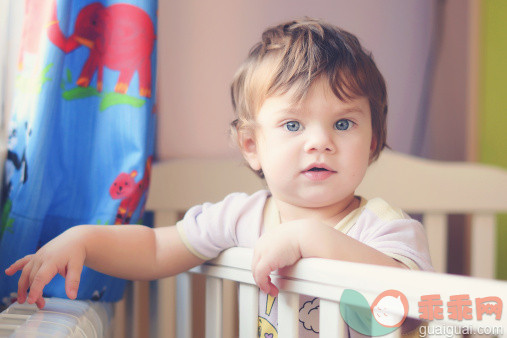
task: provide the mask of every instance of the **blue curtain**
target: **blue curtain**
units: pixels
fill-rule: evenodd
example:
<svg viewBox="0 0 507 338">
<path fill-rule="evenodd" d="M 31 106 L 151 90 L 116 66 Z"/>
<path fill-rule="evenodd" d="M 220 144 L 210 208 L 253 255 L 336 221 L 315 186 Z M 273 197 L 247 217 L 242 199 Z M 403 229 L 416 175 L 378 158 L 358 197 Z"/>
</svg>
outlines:
<svg viewBox="0 0 507 338">
<path fill-rule="evenodd" d="M 70 227 L 80 224 L 123 224 L 140 222 L 147 193 L 155 138 L 155 92 L 157 0 L 96 1 L 82 0 L 27 0 L 13 106 L 11 113 L 8 150 L 5 168 L 0 238 L 0 304 L 9 304 L 16 295 L 19 272 L 12 278 L 3 274 L 3 270 L 16 260 L 35 251 L 56 236 Z M 124 281 L 84 268 L 78 298 L 111 301 L 119 300 L 123 295 Z M 65 297 L 64 280 L 59 274 L 44 290 L 44 296 Z"/>
</svg>

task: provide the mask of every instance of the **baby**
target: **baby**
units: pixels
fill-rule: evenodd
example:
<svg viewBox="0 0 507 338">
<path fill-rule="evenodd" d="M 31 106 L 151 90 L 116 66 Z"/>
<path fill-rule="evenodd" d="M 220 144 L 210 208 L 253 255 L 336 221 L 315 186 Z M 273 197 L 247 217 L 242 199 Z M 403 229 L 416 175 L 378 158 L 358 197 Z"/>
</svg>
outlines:
<svg viewBox="0 0 507 338">
<path fill-rule="evenodd" d="M 217 256 L 223 250 L 236 246 L 255 248 L 252 269 L 255 281 L 263 293 L 260 297 L 277 297 L 278 289 L 270 280 L 270 272 L 293 264 L 301 258 L 316 257 L 412 269 L 431 270 L 427 241 L 422 225 L 379 198 L 367 200 L 354 194 L 369 165 L 376 160 L 386 144 L 387 97 L 385 83 L 370 54 L 364 50 L 354 35 L 321 21 L 305 18 L 276 26 L 266 30 L 236 74 L 231 89 L 233 106 L 237 117 L 231 126 L 232 134 L 249 166 L 266 180 L 268 190 L 252 194 L 232 193 L 219 203 L 195 206 L 174 226 L 153 229 L 142 226 L 104 226 L 84 225 L 71 228 L 45 245 L 36 253 L 19 259 L 5 271 L 9 276 L 22 269 L 18 292 L 18 302 L 36 303 L 40 309 L 44 306 L 43 287 L 58 273 L 66 278 L 66 294 L 72 299 L 77 297 L 81 271 L 84 265 L 103 273 L 131 280 L 150 280 L 178 274 Z M 302 323 L 304 334 L 316 334 L 319 328 L 307 327 Z M 276 330 L 276 314 L 264 320 Z"/>
</svg>

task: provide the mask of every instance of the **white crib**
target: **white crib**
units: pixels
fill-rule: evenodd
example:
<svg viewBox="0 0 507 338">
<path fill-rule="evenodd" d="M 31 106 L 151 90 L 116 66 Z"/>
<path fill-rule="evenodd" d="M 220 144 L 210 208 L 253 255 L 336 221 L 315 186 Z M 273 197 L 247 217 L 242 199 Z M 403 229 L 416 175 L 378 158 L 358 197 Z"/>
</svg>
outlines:
<svg viewBox="0 0 507 338">
<path fill-rule="evenodd" d="M 438 273 L 430 273 L 322 259 L 303 259 L 284 274 L 273 274 L 272 278 L 281 291 L 278 299 L 279 319 L 279 337 L 297 337 L 299 294 L 320 297 L 320 310 L 319 329 L 321 337 L 344 337 L 347 328 L 340 315 L 340 298 L 345 289 L 353 289 L 365 296 L 369 304 L 382 292 L 388 289 L 398 290 L 407 297 L 409 305 L 408 317 L 419 318 L 419 303 L 423 295 L 439 294 L 443 302 L 444 319 L 433 321 L 423 327 L 428 336 L 440 329 L 472 328 L 477 333 L 500 336 L 506 334 L 507 322 L 505 313 L 498 321 L 494 315 L 484 315 L 481 321 L 477 317 L 477 308 L 473 307 L 473 320 L 455 321 L 448 317 L 446 303 L 451 296 L 467 294 L 472 302 L 477 298 L 496 296 L 507 302 L 507 282 L 493 279 L 495 271 L 495 214 L 507 213 L 507 171 L 488 166 L 468 163 L 448 163 L 424 160 L 385 150 L 378 162 L 372 165 L 358 193 L 365 197 L 379 196 L 410 213 L 422 214 L 429 239 L 433 263 Z M 216 259 L 177 276 L 153 282 L 136 282 L 129 284 L 125 299 L 115 306 L 114 337 L 258 337 L 258 290 L 254 283 L 250 269 L 252 251 L 244 248 L 233 248 L 224 252 Z M 206 201 L 217 202 L 229 193 L 235 191 L 253 192 L 263 187 L 263 182 L 237 160 L 175 160 L 154 165 L 147 209 L 155 212 L 155 225 L 160 226 L 174 224 L 189 207 Z M 470 264 L 472 277 L 443 274 L 447 269 L 447 214 L 468 214 L 472 236 Z M 388 336 L 401 337 L 401 330 L 396 330 Z"/>
<path fill-rule="evenodd" d="M 427 273 L 319 259 L 302 259 L 288 274 L 272 276 L 281 290 L 279 301 L 279 337 L 297 337 L 298 294 L 320 297 L 320 336 L 325 337 L 340 337 L 344 335 L 344 325 L 339 314 L 339 299 L 344 289 L 353 289 L 365 295 L 370 303 L 378 294 L 387 289 L 395 289 L 404 293 L 409 301 L 409 316 L 419 318 L 418 303 L 422 295 L 439 293 L 445 305 L 451 295 L 469 294 L 471 298 L 497 296 L 507 300 L 507 282 L 493 280 L 495 269 L 496 214 L 507 213 L 507 171 L 481 164 L 441 162 L 420 159 L 386 150 L 369 170 L 357 193 L 365 197 L 379 196 L 410 213 L 422 214 L 429 239 L 432 258 L 437 273 Z M 124 301 L 117 306 L 116 338 L 128 335 L 135 337 L 190 337 L 252 337 L 257 336 L 257 291 L 250 272 L 251 254 L 249 249 L 234 248 L 226 251 L 218 258 L 181 275 L 151 283 L 135 282 Z M 206 201 L 217 202 L 229 193 L 235 191 L 253 192 L 263 187 L 263 182 L 237 160 L 176 160 L 155 164 L 147 209 L 155 212 L 155 224 L 159 226 L 175 223 L 189 207 Z M 475 278 L 445 274 L 447 261 L 447 218 L 448 214 L 468 214 L 471 230 L 471 243 L 470 272 Z M 449 327 L 463 325 L 476 328 L 507 328 L 505 316 L 498 322 L 490 317 L 477 320 L 474 310 L 474 320 L 462 322 L 447 320 L 432 322 L 429 327 L 437 325 Z M 401 334 L 400 329 L 390 335 Z"/>
</svg>

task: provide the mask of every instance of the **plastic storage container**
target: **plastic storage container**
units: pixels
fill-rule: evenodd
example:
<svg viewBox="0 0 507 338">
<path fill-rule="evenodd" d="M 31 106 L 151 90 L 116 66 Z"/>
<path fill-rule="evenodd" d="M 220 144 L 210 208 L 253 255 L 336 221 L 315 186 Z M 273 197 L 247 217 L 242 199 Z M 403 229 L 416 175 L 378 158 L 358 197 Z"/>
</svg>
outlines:
<svg viewBox="0 0 507 338">
<path fill-rule="evenodd" d="M 35 305 L 15 303 L 10 306 L 4 312 L 0 313 L 0 337 L 21 337 L 25 338 L 42 337 L 72 337 L 79 338 L 83 337 L 92 338 L 101 338 L 110 336 L 110 330 L 113 313 L 113 307 L 111 303 L 107 303 L 86 301 L 77 301 L 65 299 L 53 298 L 47 298 L 45 308 L 40 311 Z"/>
</svg>

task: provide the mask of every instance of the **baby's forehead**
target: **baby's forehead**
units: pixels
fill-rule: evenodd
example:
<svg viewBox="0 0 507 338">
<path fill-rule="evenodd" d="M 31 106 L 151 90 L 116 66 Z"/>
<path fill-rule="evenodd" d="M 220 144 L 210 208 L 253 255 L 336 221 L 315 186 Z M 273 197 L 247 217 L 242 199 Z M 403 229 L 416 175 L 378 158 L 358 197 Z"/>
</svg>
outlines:
<svg viewBox="0 0 507 338">
<path fill-rule="evenodd" d="M 322 74 L 311 81 L 297 81 L 291 84 L 282 84 L 271 90 L 271 96 L 269 89 L 265 98 L 273 96 L 286 96 L 294 104 L 298 104 L 311 94 L 320 94 L 331 100 L 337 99 L 345 103 L 353 101 L 366 96 L 365 92 L 359 87 L 358 82 L 342 78 L 338 80 L 330 78 L 330 75 L 326 74 Z"/>
<path fill-rule="evenodd" d="M 268 114 L 272 116 L 302 116 L 317 113 L 322 116 L 327 115 L 337 116 L 338 115 L 353 115 L 359 117 L 363 116 L 367 117 L 371 116 L 370 104 L 368 98 L 364 96 L 355 96 L 348 98 L 340 98 L 333 93 L 329 88 L 321 87 L 316 87 L 310 90 L 302 97 L 296 96 L 289 92 L 269 96 L 261 104 L 256 116 Z"/>
<path fill-rule="evenodd" d="M 310 86 L 304 87 L 296 85 L 279 90 L 270 95 L 266 95 L 263 101 L 272 100 L 277 100 L 285 102 L 287 106 L 296 109 L 313 99 L 324 100 L 330 102 L 335 102 L 344 106 L 357 107 L 361 105 L 362 101 L 368 101 L 368 97 L 360 92 L 341 87 L 337 88 L 329 81 L 323 78 L 321 78 L 312 82 Z"/>
</svg>

